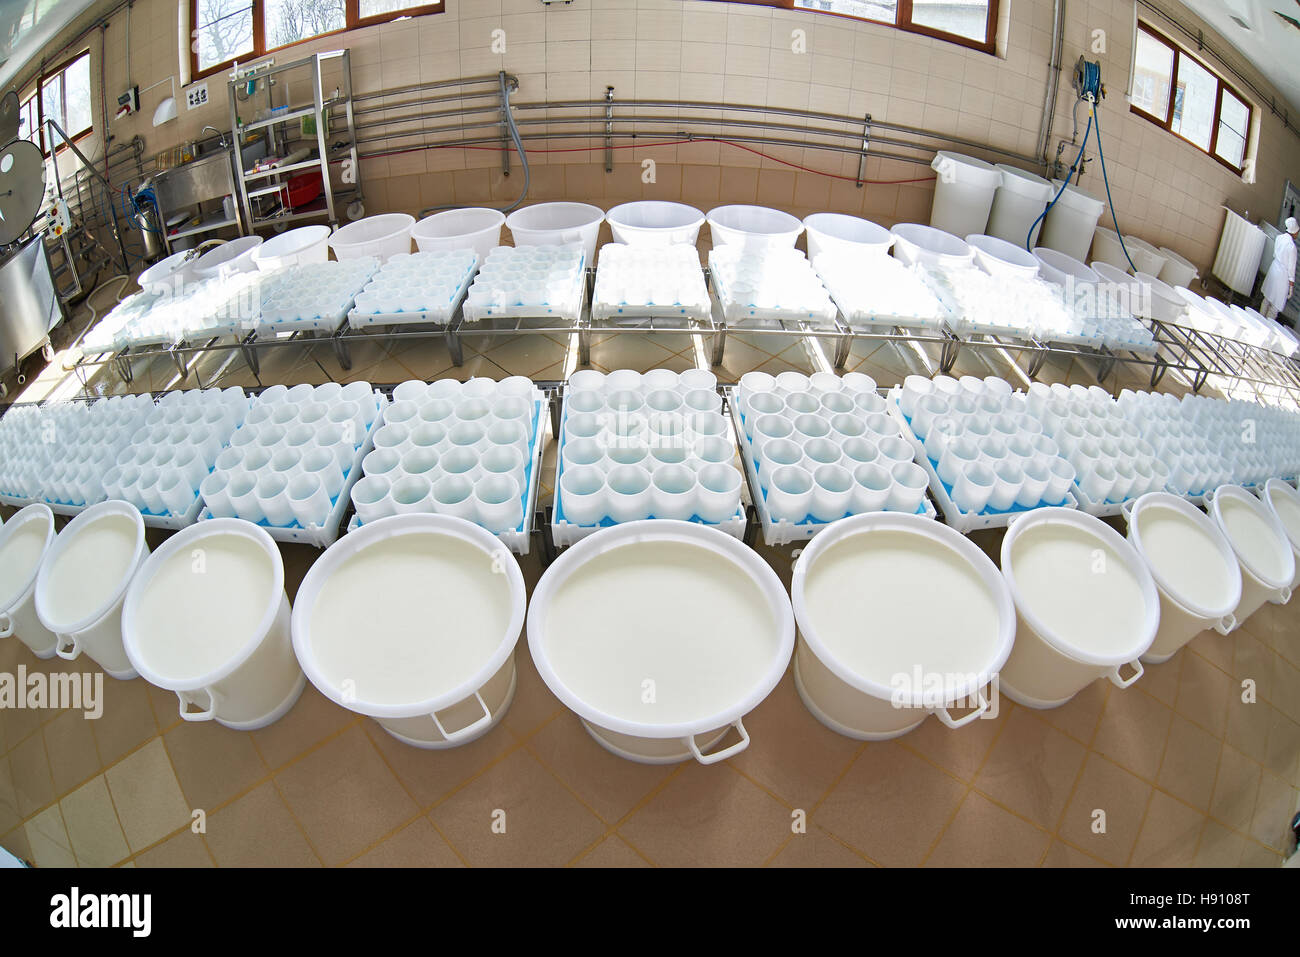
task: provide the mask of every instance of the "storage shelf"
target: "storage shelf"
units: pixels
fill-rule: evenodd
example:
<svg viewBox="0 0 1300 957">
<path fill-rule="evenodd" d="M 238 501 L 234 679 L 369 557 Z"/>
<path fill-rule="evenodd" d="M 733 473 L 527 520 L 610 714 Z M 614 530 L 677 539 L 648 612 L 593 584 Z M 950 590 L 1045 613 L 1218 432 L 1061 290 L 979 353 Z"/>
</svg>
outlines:
<svg viewBox="0 0 1300 957">
<path fill-rule="evenodd" d="M 245 173 L 243 178 L 246 182 L 279 174 L 286 174 L 302 170 L 320 168 L 320 159 L 312 159 L 303 162 L 251 172 Z"/>
</svg>

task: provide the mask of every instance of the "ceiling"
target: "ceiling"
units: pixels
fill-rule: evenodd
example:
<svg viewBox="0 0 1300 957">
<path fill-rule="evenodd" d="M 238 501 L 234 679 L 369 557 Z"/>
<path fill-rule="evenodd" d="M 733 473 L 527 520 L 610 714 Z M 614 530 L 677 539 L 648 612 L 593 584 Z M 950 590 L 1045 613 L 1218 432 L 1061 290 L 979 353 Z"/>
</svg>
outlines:
<svg viewBox="0 0 1300 957">
<path fill-rule="evenodd" d="M 0 91 L 4 88 L 55 36 L 96 0 L 4 0 L 0 0 Z"/>
<path fill-rule="evenodd" d="M 1295 64 L 1300 63 L 1300 29 L 1284 21 L 1276 11 L 1300 22 L 1300 0 L 1181 0 L 1184 4 L 1226 39 L 1267 78 L 1270 83 L 1292 104 L 1300 104 L 1300 72 L 1296 71 Z"/>
</svg>

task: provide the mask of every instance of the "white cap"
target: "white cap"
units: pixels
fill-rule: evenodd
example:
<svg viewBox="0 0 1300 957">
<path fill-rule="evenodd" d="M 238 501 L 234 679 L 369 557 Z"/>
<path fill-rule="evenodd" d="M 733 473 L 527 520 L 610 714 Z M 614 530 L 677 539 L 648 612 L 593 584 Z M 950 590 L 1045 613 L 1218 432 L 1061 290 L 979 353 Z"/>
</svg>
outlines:
<svg viewBox="0 0 1300 957">
<path fill-rule="evenodd" d="M 1300 225 L 1294 217 L 1288 217 L 1285 222 L 1285 227 L 1288 233 L 1294 234 L 1298 231 L 1300 231 Z"/>
</svg>

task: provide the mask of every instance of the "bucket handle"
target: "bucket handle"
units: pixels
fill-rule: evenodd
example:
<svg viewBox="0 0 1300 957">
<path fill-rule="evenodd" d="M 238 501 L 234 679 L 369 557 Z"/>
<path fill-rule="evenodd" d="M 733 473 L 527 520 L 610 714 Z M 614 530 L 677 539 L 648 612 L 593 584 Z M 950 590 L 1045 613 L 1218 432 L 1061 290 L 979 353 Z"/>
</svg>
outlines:
<svg viewBox="0 0 1300 957">
<path fill-rule="evenodd" d="M 1132 514 L 1134 509 L 1135 501 L 1131 499 L 1122 503 L 1120 511 L 1125 521 L 1128 525 L 1132 525 Z"/>
<path fill-rule="evenodd" d="M 1286 604 L 1291 600 L 1292 594 L 1292 590 L 1290 586 L 1284 586 L 1276 591 L 1270 601 L 1274 604 Z"/>
<path fill-rule="evenodd" d="M 429 715 L 444 740 L 449 744 L 462 740 L 474 734 L 493 720 L 493 716 L 490 709 L 485 702 L 478 690 L 472 695 L 483 711 L 483 715 L 464 727 L 457 730 L 450 731 L 446 730 L 435 712 Z"/>
<path fill-rule="evenodd" d="M 702 753 L 695 741 L 694 735 L 688 736 L 684 739 L 693 756 L 700 764 L 707 765 L 718 763 L 744 751 L 750 745 L 750 739 L 741 719 L 737 719 L 733 724 L 742 739 L 730 747 L 706 755 Z"/>
<path fill-rule="evenodd" d="M 55 649 L 58 656 L 65 660 L 72 661 L 77 659 L 80 655 L 82 650 L 77 639 L 76 635 L 68 634 L 58 634 Z M 65 642 L 70 645 L 69 650 L 65 651 Z"/>
<path fill-rule="evenodd" d="M 14 632 L 14 625 L 13 620 L 7 612 L 0 613 L 0 638 L 6 638 L 12 636 Z"/>
<path fill-rule="evenodd" d="M 191 712 L 187 710 L 188 705 L 199 703 L 193 699 L 193 692 L 176 691 L 179 701 L 179 714 L 184 721 L 197 722 L 212 720 L 215 716 L 218 704 L 218 695 L 210 688 L 203 689 L 208 699 L 208 707 L 200 712 Z"/>
<path fill-rule="evenodd" d="M 952 718 L 946 707 L 938 708 L 933 712 L 945 726 L 951 729 L 961 728 L 979 718 L 986 713 L 989 707 L 989 702 L 982 690 L 978 693 L 979 702 L 978 706 L 962 717 L 957 719 Z"/>
<path fill-rule="evenodd" d="M 1112 669 L 1106 674 L 1110 681 L 1117 687 L 1122 689 L 1130 687 L 1133 684 L 1145 673 L 1140 659 L 1135 659 L 1127 664 L 1135 669 L 1135 673 L 1127 679 L 1120 677 L 1120 670 L 1124 665 L 1117 666 Z"/>
<path fill-rule="evenodd" d="M 1213 626 L 1215 631 L 1222 635 L 1227 635 L 1237 627 L 1238 623 L 1234 614 L 1229 613 Z"/>
</svg>

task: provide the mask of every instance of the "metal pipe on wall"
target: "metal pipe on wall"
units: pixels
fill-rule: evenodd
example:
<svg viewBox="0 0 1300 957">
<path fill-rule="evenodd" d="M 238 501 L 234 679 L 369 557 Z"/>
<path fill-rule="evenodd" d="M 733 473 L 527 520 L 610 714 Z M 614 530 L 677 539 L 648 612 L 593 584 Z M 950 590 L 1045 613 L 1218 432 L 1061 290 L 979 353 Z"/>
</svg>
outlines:
<svg viewBox="0 0 1300 957">
<path fill-rule="evenodd" d="M 1064 31 L 1065 0 L 1054 0 L 1052 39 L 1052 47 L 1042 120 L 1040 126 L 1039 160 L 1044 167 L 1050 164 L 1048 155 L 1059 87 Z"/>
</svg>

